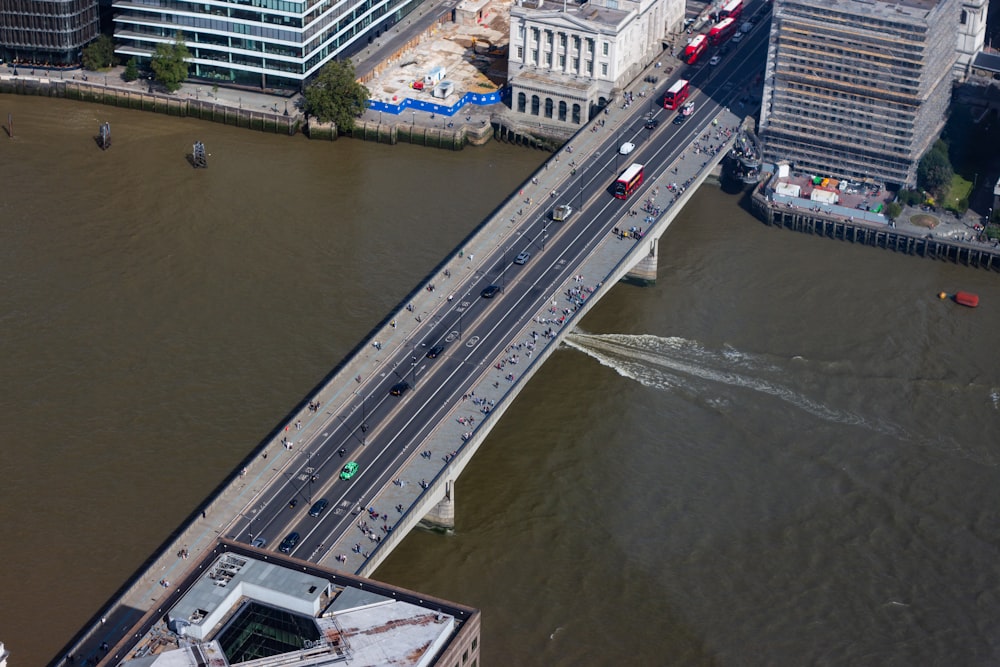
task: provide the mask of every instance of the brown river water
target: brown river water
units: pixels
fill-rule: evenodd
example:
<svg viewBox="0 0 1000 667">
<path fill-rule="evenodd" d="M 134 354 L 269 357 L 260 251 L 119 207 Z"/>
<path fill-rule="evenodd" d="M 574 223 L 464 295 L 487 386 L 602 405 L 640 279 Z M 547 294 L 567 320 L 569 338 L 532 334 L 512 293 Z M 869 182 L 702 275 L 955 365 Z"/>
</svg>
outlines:
<svg viewBox="0 0 1000 667">
<path fill-rule="evenodd" d="M 704 186 L 661 242 L 659 282 L 648 289 L 619 285 L 584 319 L 581 329 L 526 387 L 458 483 L 455 533 L 414 532 L 375 574 L 380 579 L 483 609 L 483 665 L 987 665 L 1000 663 L 1000 368 L 994 339 L 1000 328 L 1000 282 L 995 274 L 767 228 L 740 208 L 738 198 Z M 259 440 L 546 156 L 501 144 L 455 152 L 347 141 L 323 143 L 61 100 L 0 96 L 0 118 L 14 117 L 15 137 L 0 136 L 0 359 L 0 442 L 4 462 L 0 493 L 0 634 L 18 666 L 44 665 Z M 982 306 L 972 311 L 935 297 L 961 288 L 981 294 Z M 209 170 L 192 170 L 183 157 L 198 139 L 211 153 Z M 92 139 L 102 121 L 111 121 L 115 146 L 103 154 Z"/>
</svg>

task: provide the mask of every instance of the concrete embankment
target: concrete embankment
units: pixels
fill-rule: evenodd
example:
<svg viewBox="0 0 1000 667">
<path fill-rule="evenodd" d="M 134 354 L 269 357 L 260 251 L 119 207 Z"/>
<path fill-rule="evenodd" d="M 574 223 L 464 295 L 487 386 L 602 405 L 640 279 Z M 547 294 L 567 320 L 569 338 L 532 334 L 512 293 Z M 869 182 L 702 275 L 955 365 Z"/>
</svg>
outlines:
<svg viewBox="0 0 1000 667">
<path fill-rule="evenodd" d="M 769 200 L 765 194 L 767 179 L 755 187 L 751 200 L 751 206 L 755 215 L 768 225 L 932 259 L 944 260 L 971 267 L 1000 271 L 1000 249 L 996 245 L 963 240 L 961 236 L 967 232 L 966 223 L 958 222 L 937 226 L 934 231 L 905 222 L 898 222 L 893 226 L 827 214 L 820 210 L 784 205 Z"/>
</svg>

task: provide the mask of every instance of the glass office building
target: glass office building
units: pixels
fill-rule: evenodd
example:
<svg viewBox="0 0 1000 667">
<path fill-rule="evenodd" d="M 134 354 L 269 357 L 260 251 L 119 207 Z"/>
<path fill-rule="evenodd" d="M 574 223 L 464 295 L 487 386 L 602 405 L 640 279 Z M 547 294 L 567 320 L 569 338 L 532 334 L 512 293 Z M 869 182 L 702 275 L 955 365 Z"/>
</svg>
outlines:
<svg viewBox="0 0 1000 667">
<path fill-rule="evenodd" d="M 0 58 L 4 62 L 19 62 L 27 65 L 52 66 L 76 64 L 80 62 L 82 48 L 99 35 L 99 13 L 97 0 L 0 0 Z"/>
<path fill-rule="evenodd" d="M 159 43 L 172 43 L 179 31 L 191 54 L 191 77 L 211 82 L 249 86 L 262 89 L 301 89 L 305 81 L 333 58 L 352 53 L 375 39 L 418 4 L 418 0 L 212 0 L 198 2 L 185 0 L 115 0 L 114 4 L 116 52 L 124 59 L 134 56 L 141 62 L 150 58 Z"/>
</svg>

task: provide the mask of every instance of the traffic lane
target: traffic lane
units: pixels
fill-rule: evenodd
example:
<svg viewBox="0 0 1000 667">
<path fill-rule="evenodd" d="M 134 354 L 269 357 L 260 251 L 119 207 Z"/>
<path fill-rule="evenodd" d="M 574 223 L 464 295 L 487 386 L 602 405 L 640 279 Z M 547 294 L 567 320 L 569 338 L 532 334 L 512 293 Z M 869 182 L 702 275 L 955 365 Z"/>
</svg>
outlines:
<svg viewBox="0 0 1000 667">
<path fill-rule="evenodd" d="M 509 270 L 509 264 L 506 260 L 506 258 L 501 258 L 500 263 L 494 262 L 493 269 L 495 273 L 498 273 L 506 279 L 506 271 Z M 617 138 L 613 136 L 603 143 L 604 148 L 614 147 L 617 142 Z M 591 181 L 596 181 L 599 174 L 605 170 L 599 168 L 595 171 L 591 169 Z M 630 120 L 634 121 L 638 121 L 640 117 L 640 113 L 637 111 Z M 401 353 L 397 359 L 397 366 L 402 363 L 402 359 L 406 355 Z M 475 285 L 479 280 L 474 280 L 472 284 Z M 397 371 L 396 378 L 400 377 L 400 375 Z M 582 216 L 576 216 L 579 220 Z M 386 377 L 391 379 L 391 375 Z"/>
</svg>

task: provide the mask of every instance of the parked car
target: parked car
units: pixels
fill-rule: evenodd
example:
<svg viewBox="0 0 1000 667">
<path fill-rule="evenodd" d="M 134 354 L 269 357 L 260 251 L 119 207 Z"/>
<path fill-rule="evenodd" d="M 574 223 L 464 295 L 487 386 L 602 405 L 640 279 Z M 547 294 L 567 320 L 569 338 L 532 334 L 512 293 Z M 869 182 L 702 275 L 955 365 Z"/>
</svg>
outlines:
<svg viewBox="0 0 1000 667">
<path fill-rule="evenodd" d="M 514 260 L 514 264 L 523 265 L 527 262 L 530 257 L 530 253 L 524 251 L 519 253 Z"/>
<path fill-rule="evenodd" d="M 353 461 L 346 464 L 343 468 L 340 474 L 340 478 L 343 480 L 348 480 L 355 476 L 358 471 L 359 467 L 357 463 Z"/>
<path fill-rule="evenodd" d="M 308 513 L 310 517 L 319 517 L 325 510 L 328 506 L 328 500 L 324 499 L 319 499 L 313 504 Z"/>
<path fill-rule="evenodd" d="M 297 545 L 300 539 L 300 536 L 298 532 L 290 532 L 279 545 L 279 551 L 287 554 Z"/>
</svg>

